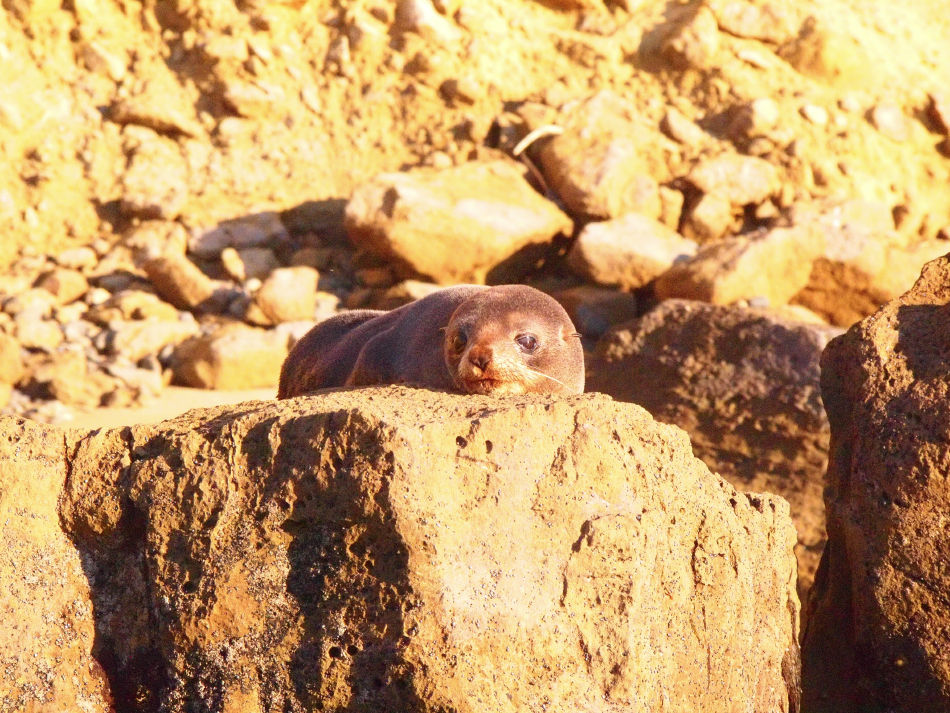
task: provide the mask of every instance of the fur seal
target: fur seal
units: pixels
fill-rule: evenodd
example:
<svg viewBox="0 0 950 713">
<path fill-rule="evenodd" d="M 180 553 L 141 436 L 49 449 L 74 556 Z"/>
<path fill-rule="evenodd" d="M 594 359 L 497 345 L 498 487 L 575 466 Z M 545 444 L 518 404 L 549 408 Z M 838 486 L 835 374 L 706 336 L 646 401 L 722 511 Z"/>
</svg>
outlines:
<svg viewBox="0 0 950 713">
<path fill-rule="evenodd" d="M 391 311 L 357 310 L 343 313 L 318 324 L 296 343 L 282 366 L 277 398 L 288 398 L 324 388 L 400 383 L 456 392 L 480 394 L 509 394 L 532 393 L 575 394 L 584 392 L 584 359 L 579 335 L 564 309 L 553 298 L 531 287 L 520 285 L 483 286 L 463 285 L 444 289 Z"/>
</svg>

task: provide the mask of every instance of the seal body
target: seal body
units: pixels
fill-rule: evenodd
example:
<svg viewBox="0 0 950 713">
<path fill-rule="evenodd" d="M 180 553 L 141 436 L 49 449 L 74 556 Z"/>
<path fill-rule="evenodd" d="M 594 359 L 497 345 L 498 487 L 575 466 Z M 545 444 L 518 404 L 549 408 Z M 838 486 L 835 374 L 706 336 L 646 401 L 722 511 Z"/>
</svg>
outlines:
<svg viewBox="0 0 950 713">
<path fill-rule="evenodd" d="M 564 309 L 550 296 L 522 284 L 490 287 L 464 285 L 444 289 L 391 311 L 357 310 L 338 315 L 317 325 L 294 346 L 282 367 L 277 398 L 288 398 L 324 388 L 385 384 L 410 384 L 434 389 L 483 394 L 546 393 L 571 394 L 584 392 L 584 358 L 579 336 Z"/>
</svg>

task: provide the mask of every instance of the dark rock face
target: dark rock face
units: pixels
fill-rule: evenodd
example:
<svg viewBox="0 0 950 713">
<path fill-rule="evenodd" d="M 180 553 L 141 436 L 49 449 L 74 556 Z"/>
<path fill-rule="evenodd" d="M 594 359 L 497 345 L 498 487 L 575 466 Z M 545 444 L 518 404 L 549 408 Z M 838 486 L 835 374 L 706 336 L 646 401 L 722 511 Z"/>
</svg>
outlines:
<svg viewBox="0 0 950 713">
<path fill-rule="evenodd" d="M 642 405 L 659 420 L 678 425 L 690 434 L 695 454 L 742 490 L 777 492 L 789 500 L 799 534 L 799 594 L 808 590 L 824 541 L 822 485 L 827 459 L 829 429 L 819 395 L 819 355 L 835 329 L 786 319 L 776 312 L 669 299 L 640 319 L 613 329 L 600 340 L 589 370 L 587 388 Z"/>
<path fill-rule="evenodd" d="M 950 597 L 950 532 L 950 482 L 947 477 L 950 448 L 950 259 L 943 257 L 928 264 L 913 289 L 830 343 L 822 359 L 822 392 L 833 431 L 826 497 L 828 544 L 817 574 L 804 641 L 804 678 L 806 711 L 848 713 L 871 711 L 950 711 Z"/>
</svg>

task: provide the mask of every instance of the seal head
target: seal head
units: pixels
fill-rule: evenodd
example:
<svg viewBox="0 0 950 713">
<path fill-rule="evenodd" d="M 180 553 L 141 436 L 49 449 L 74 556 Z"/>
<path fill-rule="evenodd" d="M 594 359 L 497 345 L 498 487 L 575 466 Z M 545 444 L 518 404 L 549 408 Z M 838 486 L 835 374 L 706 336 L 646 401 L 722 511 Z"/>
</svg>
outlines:
<svg viewBox="0 0 950 713">
<path fill-rule="evenodd" d="M 468 298 L 457 307 L 445 328 L 443 355 L 455 389 L 464 393 L 483 394 L 518 394 L 527 393 L 580 394 L 584 388 L 584 359 L 580 339 L 567 313 L 553 298 L 535 289 L 522 285 L 503 285 L 486 289 Z"/>
</svg>

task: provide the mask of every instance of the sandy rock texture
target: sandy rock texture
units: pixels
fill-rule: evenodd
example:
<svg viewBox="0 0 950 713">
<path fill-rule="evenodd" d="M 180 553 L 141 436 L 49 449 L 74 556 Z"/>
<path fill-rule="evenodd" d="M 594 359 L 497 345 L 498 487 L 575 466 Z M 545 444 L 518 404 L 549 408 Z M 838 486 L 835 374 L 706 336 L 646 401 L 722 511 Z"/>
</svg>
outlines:
<svg viewBox="0 0 950 713">
<path fill-rule="evenodd" d="M 0 607 L 6 612 L 0 637 L 19 636 L 9 622 L 28 628 L 27 649 L 5 645 L 0 673 L 5 706 L 137 711 L 381 710 L 598 711 L 717 708 L 724 700 L 751 710 L 796 711 L 798 703 L 797 597 L 794 586 L 793 529 L 783 499 L 739 493 L 693 457 L 684 432 L 655 422 L 643 409 L 592 394 L 564 400 L 529 398 L 500 401 L 390 388 L 324 394 L 284 402 L 254 403 L 195 412 L 161 424 L 94 432 L 49 430 L 20 421 L 5 420 L 3 489 L 4 551 L 18 554 L 0 567 Z"/>
<path fill-rule="evenodd" d="M 659 421 L 675 424 L 688 432 L 695 452 L 709 467 L 743 490 L 777 492 L 787 499 L 798 531 L 799 591 L 803 597 L 810 585 L 825 541 L 822 489 L 828 454 L 829 429 L 819 393 L 819 357 L 827 341 L 841 331 L 823 325 L 807 324 L 771 310 L 719 306 L 684 300 L 667 300 L 639 319 L 613 328 L 601 338 L 588 365 L 587 389 L 645 406 Z"/>
<path fill-rule="evenodd" d="M 950 490 L 947 480 L 950 374 L 950 257 L 929 262 L 914 288 L 830 343 L 822 359 L 822 393 L 833 432 L 826 498 L 828 542 L 814 586 L 810 620 L 804 637 L 806 710 L 845 713 L 861 711 L 950 711 L 950 645 L 948 592 L 950 588 L 950 541 L 947 537 Z"/>
</svg>

